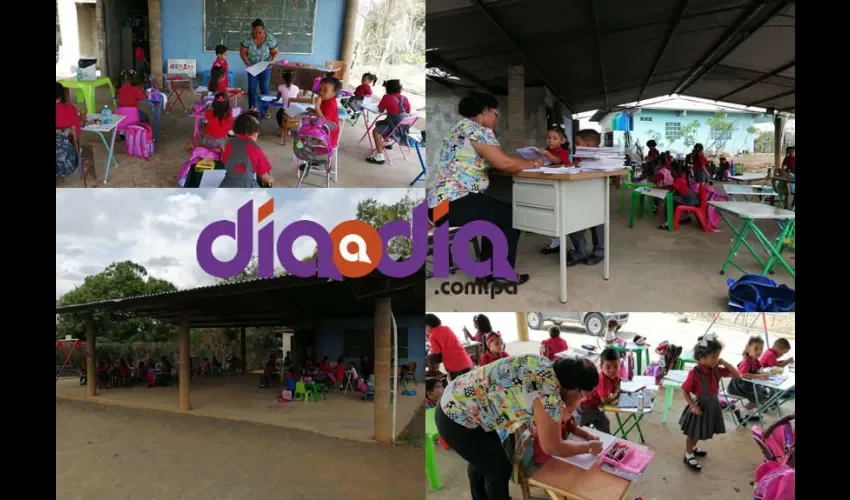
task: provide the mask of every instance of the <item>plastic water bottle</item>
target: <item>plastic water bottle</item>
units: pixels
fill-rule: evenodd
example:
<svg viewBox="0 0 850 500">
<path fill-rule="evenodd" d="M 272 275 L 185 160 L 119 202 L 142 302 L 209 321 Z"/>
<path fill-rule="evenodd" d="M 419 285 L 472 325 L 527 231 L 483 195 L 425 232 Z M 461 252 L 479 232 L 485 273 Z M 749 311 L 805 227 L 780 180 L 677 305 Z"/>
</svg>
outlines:
<svg viewBox="0 0 850 500">
<path fill-rule="evenodd" d="M 105 105 L 101 113 L 101 123 L 105 125 L 111 123 L 112 121 L 112 112 L 108 105 Z"/>
<path fill-rule="evenodd" d="M 639 392 L 637 395 L 637 409 L 639 412 L 643 412 L 645 407 L 644 394 L 643 392 Z"/>
<path fill-rule="evenodd" d="M 83 72 L 81 68 L 77 68 L 76 73 L 76 78 L 78 81 L 82 80 L 83 76 Z"/>
</svg>

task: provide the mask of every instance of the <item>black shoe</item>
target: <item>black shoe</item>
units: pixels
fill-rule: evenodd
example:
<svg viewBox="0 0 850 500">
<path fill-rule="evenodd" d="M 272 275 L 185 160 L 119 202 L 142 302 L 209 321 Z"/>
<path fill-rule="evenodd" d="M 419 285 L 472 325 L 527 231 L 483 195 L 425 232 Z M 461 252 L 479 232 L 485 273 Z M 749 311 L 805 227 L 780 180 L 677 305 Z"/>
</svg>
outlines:
<svg viewBox="0 0 850 500">
<path fill-rule="evenodd" d="M 600 263 L 604 260 L 604 257 L 595 255 L 591 255 L 584 259 L 584 263 L 587 265 L 591 266 L 596 265 Z"/>
<path fill-rule="evenodd" d="M 493 278 L 492 276 L 488 276 L 485 280 L 486 282 L 491 283 L 497 284 L 503 287 L 514 285 L 519 285 L 523 284 L 529 280 L 529 274 L 518 274 L 517 280 L 511 280 L 503 278 Z"/>
<path fill-rule="evenodd" d="M 391 144 L 386 144 L 385 143 L 384 148 L 388 150 L 392 150 L 393 149 L 393 145 Z"/>
<path fill-rule="evenodd" d="M 683 457 L 684 459 L 684 463 L 690 468 L 695 471 L 699 472 L 702 468 L 701 464 L 697 461 L 695 457 L 687 458 L 689 457 Z"/>
<path fill-rule="evenodd" d="M 669 231 L 669 227 L 667 223 L 665 223 L 658 226 L 658 229 L 667 231 L 668 229 Z"/>
<path fill-rule="evenodd" d="M 385 164 L 385 160 L 378 160 L 370 156 L 365 159 L 368 163 L 376 164 L 381 165 Z"/>
<path fill-rule="evenodd" d="M 703 450 L 699 448 L 695 448 L 691 451 L 695 457 L 703 457 L 707 456 L 707 451 Z"/>
<path fill-rule="evenodd" d="M 576 257 L 573 253 L 573 255 L 568 254 L 567 259 L 566 266 L 568 267 L 572 267 L 580 263 L 582 263 L 587 259 L 584 257 Z"/>
</svg>

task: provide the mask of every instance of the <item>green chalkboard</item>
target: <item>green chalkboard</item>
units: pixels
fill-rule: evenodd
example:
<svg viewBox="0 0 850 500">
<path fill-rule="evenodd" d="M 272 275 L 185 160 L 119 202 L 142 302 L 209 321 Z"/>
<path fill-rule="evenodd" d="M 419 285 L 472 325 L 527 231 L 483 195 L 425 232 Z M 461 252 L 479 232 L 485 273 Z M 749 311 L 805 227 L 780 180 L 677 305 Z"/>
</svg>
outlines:
<svg viewBox="0 0 850 500">
<path fill-rule="evenodd" d="M 272 33 L 278 43 L 278 48 L 281 53 L 296 54 L 312 54 L 317 2 L 319 0 L 204 0 L 204 50 L 212 53 L 217 45 L 222 44 L 232 51 L 238 51 L 242 42 L 251 35 L 251 23 L 257 18 L 262 19 L 268 32 Z"/>
</svg>

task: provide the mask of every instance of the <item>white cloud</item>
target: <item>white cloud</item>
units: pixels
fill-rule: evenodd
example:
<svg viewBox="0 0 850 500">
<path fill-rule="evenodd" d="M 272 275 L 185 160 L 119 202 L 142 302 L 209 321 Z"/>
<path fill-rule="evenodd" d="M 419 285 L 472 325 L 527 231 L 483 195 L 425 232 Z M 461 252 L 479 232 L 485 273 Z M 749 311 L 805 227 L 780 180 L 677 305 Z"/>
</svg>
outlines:
<svg viewBox="0 0 850 500">
<path fill-rule="evenodd" d="M 256 206 L 274 196 L 275 208 L 272 218 L 278 232 L 289 223 L 302 219 L 314 220 L 329 230 L 340 222 L 354 218 L 358 202 L 369 197 L 385 202 L 395 202 L 408 193 L 417 200 L 425 197 L 422 189 L 318 189 L 194 190 L 144 189 L 58 189 L 56 193 L 56 298 L 82 283 L 85 276 L 99 272 L 114 261 L 131 260 L 145 266 L 153 276 L 170 281 L 181 289 L 209 284 L 215 281 L 198 266 L 195 254 L 196 240 L 202 229 L 211 222 L 222 219 L 235 219 L 236 210 L 249 200 L 254 200 Z M 219 258 L 227 258 L 235 253 L 235 243 L 221 237 L 212 249 Z M 314 247 L 310 240 L 301 237 L 295 244 L 295 255 L 309 255 Z"/>
</svg>

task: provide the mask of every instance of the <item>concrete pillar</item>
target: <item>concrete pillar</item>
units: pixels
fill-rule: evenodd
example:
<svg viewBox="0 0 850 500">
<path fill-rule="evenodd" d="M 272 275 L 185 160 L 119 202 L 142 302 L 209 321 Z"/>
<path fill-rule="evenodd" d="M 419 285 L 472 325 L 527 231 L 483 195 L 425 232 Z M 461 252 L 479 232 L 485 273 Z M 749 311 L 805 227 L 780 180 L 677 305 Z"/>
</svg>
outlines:
<svg viewBox="0 0 850 500">
<path fill-rule="evenodd" d="M 526 317 L 526 313 L 516 313 L 517 328 L 518 336 L 520 341 L 529 341 L 529 336 L 527 322 Z"/>
<path fill-rule="evenodd" d="M 520 147 L 527 146 L 525 138 L 525 85 L 524 68 L 522 64 L 508 67 L 508 149 L 512 151 Z"/>
<path fill-rule="evenodd" d="M 375 385 L 374 408 L 375 441 L 388 443 L 392 441 L 391 378 L 392 337 L 391 302 L 389 298 L 377 299 L 375 311 L 375 342 L 374 365 Z"/>
<path fill-rule="evenodd" d="M 774 117 L 774 172 L 780 172 L 782 161 L 784 156 L 782 151 L 784 131 L 784 119 L 780 114 L 776 113 Z"/>
<path fill-rule="evenodd" d="M 91 398 L 96 396 L 97 392 L 97 374 L 96 370 L 97 366 L 96 353 L 96 328 L 93 318 L 87 318 L 86 333 L 87 357 L 86 361 L 87 373 L 87 396 Z"/>
<path fill-rule="evenodd" d="M 191 373 L 190 350 L 189 325 L 188 320 L 184 314 L 179 323 L 178 332 L 179 366 L 178 380 L 179 386 L 179 409 L 183 412 L 187 412 L 191 410 L 190 390 L 191 390 Z"/>
<path fill-rule="evenodd" d="M 240 330 L 240 354 L 241 364 L 240 368 L 242 374 L 245 374 L 247 370 L 247 349 L 246 328 L 242 327 Z"/>
<path fill-rule="evenodd" d="M 163 70 L 164 66 L 163 62 L 162 39 L 162 21 L 160 0 L 148 0 L 149 32 L 150 64 L 152 73 L 156 79 L 157 85 L 163 86 Z"/>
<path fill-rule="evenodd" d="M 62 44 L 60 50 L 58 66 L 64 72 L 70 72 L 70 65 L 76 66 L 80 55 L 79 30 L 76 4 L 75 0 L 57 0 L 57 6 L 60 28 L 60 32 Z"/>
<path fill-rule="evenodd" d="M 340 56 L 345 65 L 344 75 L 350 74 L 352 64 L 354 55 L 354 49 L 356 42 L 356 27 L 359 8 L 359 0 L 347 0 L 346 3 L 342 48 Z M 343 81 L 343 86 L 346 84 Z"/>
</svg>

